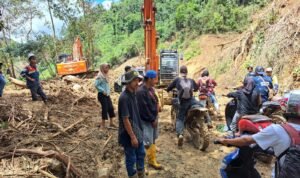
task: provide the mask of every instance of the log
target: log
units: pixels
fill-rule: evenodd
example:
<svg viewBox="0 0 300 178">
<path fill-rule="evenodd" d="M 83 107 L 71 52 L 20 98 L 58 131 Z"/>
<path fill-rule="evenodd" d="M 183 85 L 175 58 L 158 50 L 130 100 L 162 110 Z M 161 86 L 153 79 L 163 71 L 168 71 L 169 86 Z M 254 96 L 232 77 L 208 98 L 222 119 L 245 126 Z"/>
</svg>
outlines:
<svg viewBox="0 0 300 178">
<path fill-rule="evenodd" d="M 56 151 L 51 150 L 47 151 L 36 150 L 28 149 L 17 149 L 13 151 L 17 154 L 15 155 L 23 154 L 36 155 L 38 156 L 50 158 L 54 158 L 60 161 L 67 167 L 69 164 L 70 170 L 70 172 L 74 174 L 76 177 L 80 177 L 81 176 L 81 172 L 75 167 L 69 159 L 69 157 Z M 4 156 L 0 157 L 3 158 L 3 157 Z M 12 154 L 11 152 L 10 154 Z"/>
<path fill-rule="evenodd" d="M 26 83 L 20 80 L 16 79 L 12 77 L 9 77 L 9 80 L 14 84 L 17 86 L 24 88 L 27 88 Z"/>
</svg>

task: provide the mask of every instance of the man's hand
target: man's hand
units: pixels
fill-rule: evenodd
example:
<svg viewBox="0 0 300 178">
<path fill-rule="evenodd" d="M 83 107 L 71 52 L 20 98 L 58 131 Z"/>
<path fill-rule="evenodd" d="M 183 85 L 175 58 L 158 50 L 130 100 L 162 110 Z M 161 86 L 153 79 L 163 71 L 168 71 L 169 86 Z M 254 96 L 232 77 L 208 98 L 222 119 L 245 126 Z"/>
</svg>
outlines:
<svg viewBox="0 0 300 178">
<path fill-rule="evenodd" d="M 227 97 L 227 95 L 225 94 L 220 95 L 223 97 Z"/>
<path fill-rule="evenodd" d="M 33 82 L 36 80 L 30 77 L 28 77 L 29 80 Z"/>
<path fill-rule="evenodd" d="M 136 136 L 133 136 L 131 139 L 131 143 L 132 147 L 137 148 L 138 148 L 139 144 L 137 139 Z"/>
<path fill-rule="evenodd" d="M 156 120 L 152 122 L 152 126 L 153 128 L 157 128 L 158 122 L 157 118 Z"/>
<path fill-rule="evenodd" d="M 103 95 L 107 96 L 107 93 L 105 92 L 103 92 Z"/>
</svg>

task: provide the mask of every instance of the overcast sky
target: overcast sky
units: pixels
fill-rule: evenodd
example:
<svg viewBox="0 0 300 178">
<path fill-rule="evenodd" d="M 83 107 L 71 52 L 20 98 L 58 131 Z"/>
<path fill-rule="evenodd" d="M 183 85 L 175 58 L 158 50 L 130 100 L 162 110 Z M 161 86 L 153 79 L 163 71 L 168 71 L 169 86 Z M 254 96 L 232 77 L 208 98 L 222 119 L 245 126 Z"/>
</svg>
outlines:
<svg viewBox="0 0 300 178">
<path fill-rule="evenodd" d="M 50 34 L 52 33 L 51 26 L 50 27 L 51 23 L 50 16 L 48 10 L 47 5 L 45 2 L 41 2 L 37 0 L 38 2 L 38 7 L 41 11 L 43 13 L 44 17 L 40 18 L 34 18 L 33 21 L 33 32 L 35 33 L 39 33 L 37 32 Z M 95 5 L 100 4 L 102 4 L 105 9 L 110 9 L 112 2 L 116 2 L 119 0 L 94 0 Z M 56 30 L 57 35 L 59 35 L 61 31 L 64 24 L 63 21 L 59 20 L 59 19 L 54 17 L 54 22 Z M 19 41 L 17 42 L 25 41 L 25 37 L 23 36 L 17 35 L 19 36 L 13 36 L 14 40 Z M 75 1 L 77 0 L 73 0 Z"/>
</svg>

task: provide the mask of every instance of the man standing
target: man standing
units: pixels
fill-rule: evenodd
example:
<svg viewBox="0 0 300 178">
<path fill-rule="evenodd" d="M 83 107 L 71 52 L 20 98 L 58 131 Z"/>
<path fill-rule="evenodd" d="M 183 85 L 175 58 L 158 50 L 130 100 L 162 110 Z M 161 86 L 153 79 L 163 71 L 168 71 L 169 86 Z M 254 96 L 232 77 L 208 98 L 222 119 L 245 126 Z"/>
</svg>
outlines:
<svg viewBox="0 0 300 178">
<path fill-rule="evenodd" d="M 255 90 L 258 91 L 261 96 L 262 102 L 263 103 L 269 100 L 269 94 L 271 89 L 273 89 L 273 86 L 271 78 L 265 75 L 264 68 L 260 66 L 257 66 L 255 69 L 255 75 L 257 75 L 253 78 L 255 83 Z"/>
<path fill-rule="evenodd" d="M 137 97 L 140 114 L 142 120 L 143 128 L 144 144 L 146 149 L 146 153 L 147 159 L 149 165 L 156 169 L 162 169 L 161 165 L 157 163 L 156 156 L 156 150 L 155 141 L 158 137 L 158 113 L 159 103 L 158 98 L 153 87 L 155 86 L 155 85 L 157 74 L 154 70 L 150 70 L 148 71 L 147 71 L 144 77 L 144 83 L 137 91 Z"/>
<path fill-rule="evenodd" d="M 37 60 L 34 54 L 31 53 L 28 55 L 29 65 L 25 67 L 22 71 L 20 75 L 25 78 L 26 78 L 26 84 L 29 89 L 30 89 L 33 101 L 37 101 L 38 100 L 37 95 L 40 95 L 42 99 L 46 104 L 47 100 L 47 97 L 43 91 L 39 80 L 39 72 L 37 68 Z"/>
<path fill-rule="evenodd" d="M 270 67 L 266 69 L 266 75 L 270 77 L 272 80 L 274 93 L 274 97 L 278 92 L 279 88 L 278 80 L 276 75 L 273 75 L 272 68 Z"/>
<path fill-rule="evenodd" d="M 142 123 L 138 107 L 137 99 L 135 93 L 138 87 L 139 80 L 139 76 L 138 72 L 134 71 L 130 71 L 125 74 L 125 79 L 124 83 L 126 84 L 126 89 L 122 92 L 120 96 L 118 105 L 119 117 L 119 143 L 124 147 L 126 168 L 129 178 L 143 178 L 145 173 L 144 166 L 145 150 L 143 140 L 143 132 Z"/>
<path fill-rule="evenodd" d="M 0 63 L 0 96 L 1 98 L 3 94 L 3 90 L 4 88 L 6 83 L 5 78 L 2 72 L 2 67 L 3 63 Z"/>
<path fill-rule="evenodd" d="M 198 87 L 195 81 L 192 79 L 187 78 L 188 70 L 186 66 L 181 66 L 180 69 L 180 73 L 181 77 L 176 78 L 167 88 L 167 92 L 169 92 L 175 88 L 177 89 L 178 93 L 179 102 L 180 102 L 178 118 L 177 116 L 176 121 L 176 130 L 178 138 L 178 146 L 182 148 L 183 143 L 183 139 L 184 125 L 185 118 L 189 108 L 195 103 L 197 103 L 194 97 L 193 96 L 193 91 L 197 92 L 198 88 Z"/>
</svg>

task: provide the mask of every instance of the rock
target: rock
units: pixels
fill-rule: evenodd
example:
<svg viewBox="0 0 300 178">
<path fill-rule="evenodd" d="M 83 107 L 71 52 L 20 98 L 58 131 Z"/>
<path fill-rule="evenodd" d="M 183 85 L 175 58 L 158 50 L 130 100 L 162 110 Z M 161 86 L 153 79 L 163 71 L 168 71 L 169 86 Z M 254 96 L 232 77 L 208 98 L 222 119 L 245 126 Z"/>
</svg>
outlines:
<svg viewBox="0 0 300 178">
<path fill-rule="evenodd" d="M 98 178 L 109 178 L 109 172 L 110 172 L 109 168 L 99 168 L 97 172 L 98 172 Z"/>
<path fill-rule="evenodd" d="M 72 88 L 73 88 L 73 90 L 79 91 L 82 87 L 82 86 L 78 84 L 74 84 Z"/>
</svg>

